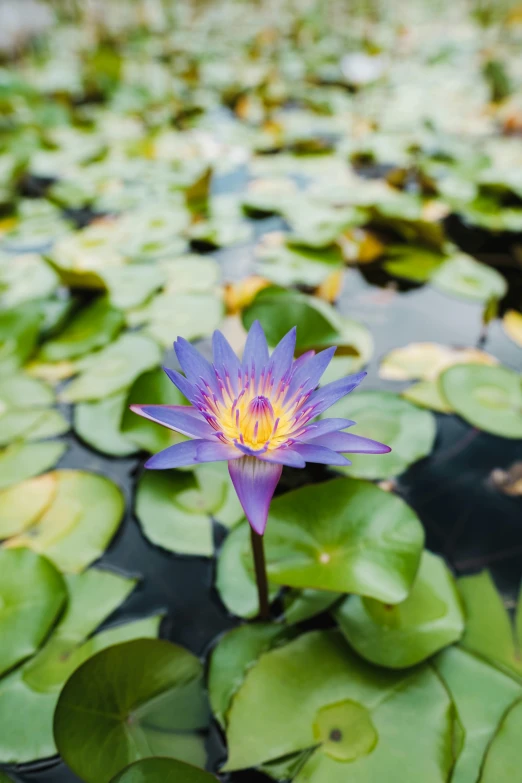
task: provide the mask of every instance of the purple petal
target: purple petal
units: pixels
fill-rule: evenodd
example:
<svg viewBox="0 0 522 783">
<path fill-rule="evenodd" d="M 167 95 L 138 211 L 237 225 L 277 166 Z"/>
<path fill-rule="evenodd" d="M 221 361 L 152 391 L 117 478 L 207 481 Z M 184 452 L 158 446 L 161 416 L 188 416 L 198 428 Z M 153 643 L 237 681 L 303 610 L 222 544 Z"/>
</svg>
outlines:
<svg viewBox="0 0 522 783">
<path fill-rule="evenodd" d="M 213 393 L 221 397 L 221 395 L 214 371 L 211 364 L 198 352 L 196 348 L 183 338 L 179 337 L 174 344 L 175 352 L 182 369 L 189 381 L 193 384 L 202 385 L 202 381 L 211 388 Z"/>
<path fill-rule="evenodd" d="M 195 389 L 188 379 L 180 373 L 164 366 L 163 369 L 171 381 L 187 399 L 192 402 L 195 398 Z"/>
<path fill-rule="evenodd" d="M 329 419 L 324 419 L 319 421 L 315 421 L 305 426 L 304 434 L 296 436 L 300 442 L 308 442 L 332 432 L 336 432 L 354 425 L 356 423 L 351 420 L 340 418 L 331 418 Z"/>
<path fill-rule="evenodd" d="M 276 347 L 270 357 L 269 366 L 276 387 L 282 378 L 290 369 L 292 365 L 295 350 L 296 338 L 296 327 L 293 327 L 281 340 Z"/>
<path fill-rule="evenodd" d="M 149 405 L 131 405 L 129 409 L 141 416 L 173 430 L 194 438 L 216 438 L 216 431 L 201 416 L 195 409 L 187 406 Z"/>
<path fill-rule="evenodd" d="M 367 374 L 364 370 L 360 373 L 337 380 L 325 385 L 314 392 L 311 396 L 308 402 L 314 408 L 313 415 L 316 416 L 325 411 L 341 398 L 345 396 L 358 386 Z"/>
<path fill-rule="evenodd" d="M 257 371 L 267 364 L 269 359 L 269 355 L 266 337 L 260 323 L 257 319 L 250 328 L 247 338 L 244 351 L 242 365 L 244 370 L 250 371 L 252 367 Z"/>
<path fill-rule="evenodd" d="M 309 350 L 296 359 L 293 363 L 291 370 L 291 376 L 295 375 L 296 372 L 307 362 L 313 357 L 315 356 L 315 350 Z"/>
<path fill-rule="evenodd" d="M 259 460 L 255 457 L 245 456 L 241 459 L 229 462 L 229 471 L 235 489 L 246 516 L 254 531 L 261 535 L 264 533 L 270 504 L 276 487 L 281 475 L 282 469 L 281 465 Z"/>
<path fill-rule="evenodd" d="M 305 459 L 306 462 L 311 462 L 329 465 L 342 466 L 348 466 L 352 463 L 336 451 L 322 445 L 315 445 L 307 443 L 294 444 L 292 448 Z"/>
<path fill-rule="evenodd" d="M 288 466 L 296 468 L 304 468 L 306 464 L 304 458 L 297 453 L 293 448 L 279 448 L 274 450 L 268 451 L 258 458 L 264 461 Z"/>
<path fill-rule="evenodd" d="M 174 445 L 154 455 L 145 463 L 145 467 L 151 469 L 164 469 L 177 468 L 207 462 L 239 459 L 242 455 L 235 447 L 216 441 L 192 440 Z"/>
<path fill-rule="evenodd" d="M 378 454 L 383 454 L 391 451 L 390 447 L 377 441 L 350 433 L 342 432 L 334 432 L 334 433 L 322 435 L 309 441 L 310 443 L 325 446 L 338 452 Z"/>
<path fill-rule="evenodd" d="M 215 331 L 213 335 L 213 359 L 216 369 L 224 381 L 226 376 L 230 377 L 233 388 L 237 393 L 238 374 L 241 368 L 241 363 L 227 340 L 220 331 Z"/>
<path fill-rule="evenodd" d="M 298 393 L 304 395 L 316 388 L 323 374 L 331 360 L 336 350 L 336 347 L 331 347 L 313 356 L 296 371 L 293 376 L 287 393 L 285 399 L 290 400 Z"/>
</svg>

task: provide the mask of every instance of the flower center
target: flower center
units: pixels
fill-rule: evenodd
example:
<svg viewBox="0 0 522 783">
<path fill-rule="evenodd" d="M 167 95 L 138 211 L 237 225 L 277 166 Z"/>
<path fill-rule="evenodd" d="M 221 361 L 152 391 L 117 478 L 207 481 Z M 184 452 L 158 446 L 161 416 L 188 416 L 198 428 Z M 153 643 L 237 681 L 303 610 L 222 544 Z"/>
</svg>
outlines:
<svg viewBox="0 0 522 783">
<path fill-rule="evenodd" d="M 246 443 L 254 445 L 263 444 L 267 442 L 272 434 L 274 429 L 275 420 L 274 411 L 271 402 L 267 397 L 261 395 L 255 397 L 250 401 L 240 422 L 240 430 Z"/>
</svg>

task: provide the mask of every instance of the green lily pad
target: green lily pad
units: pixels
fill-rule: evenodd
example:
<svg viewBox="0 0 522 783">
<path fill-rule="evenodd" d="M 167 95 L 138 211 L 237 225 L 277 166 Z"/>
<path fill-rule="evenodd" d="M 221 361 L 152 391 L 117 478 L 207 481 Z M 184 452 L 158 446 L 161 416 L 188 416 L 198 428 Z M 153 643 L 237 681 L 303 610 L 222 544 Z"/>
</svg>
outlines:
<svg viewBox="0 0 522 783">
<path fill-rule="evenodd" d="M 0 378 L 0 445 L 7 445 L 15 439 L 37 440 L 63 434 L 69 429 L 69 425 L 61 413 L 48 407 L 54 400 L 54 396 L 50 388 L 40 381 L 25 375 L 18 373 Z"/>
<path fill-rule="evenodd" d="M 208 725 L 208 711 L 203 685 L 203 668 L 199 660 L 187 650 L 165 641 L 141 639 L 106 649 L 88 660 L 71 676 L 60 695 L 54 718 L 54 733 L 59 752 L 69 767 L 87 783 L 107 781 L 132 762 L 159 754 L 204 766 L 205 760 L 204 739 L 198 733 Z M 105 742 L 108 735 L 111 739 L 110 745 Z"/>
<path fill-rule="evenodd" d="M 217 565 L 216 588 L 223 603 L 232 615 L 245 618 L 253 618 L 258 614 L 259 610 L 258 596 L 254 573 L 254 566 L 250 538 L 250 527 L 246 522 L 237 526 L 230 532 L 220 550 Z M 271 602 L 276 596 L 280 589 L 278 585 L 269 584 L 269 597 Z"/>
<path fill-rule="evenodd" d="M 355 420 L 357 424 L 349 429 L 351 433 L 370 438 L 389 445 L 392 449 L 391 453 L 384 455 L 354 454 L 348 455 L 352 465 L 348 467 L 335 469 L 348 475 L 371 479 L 382 479 L 400 475 L 413 463 L 430 454 L 433 448 L 436 434 L 436 424 L 434 416 L 428 410 L 422 410 L 395 394 L 388 392 L 367 391 L 355 393 L 344 398 L 329 409 L 328 416 L 343 417 Z"/>
<path fill-rule="evenodd" d="M 513 680 L 470 653 L 457 647 L 450 647 L 434 659 L 435 669 L 444 681 L 453 699 L 463 731 L 463 742 L 451 778 L 452 783 L 476 783 L 480 778 L 480 771 L 485 753 L 507 708 L 522 695 L 521 687 Z M 497 780 L 505 779 L 500 776 Z"/>
<path fill-rule="evenodd" d="M 124 508 L 124 500 L 120 489 L 110 480 L 97 474 L 76 470 L 60 470 L 55 473 L 57 483 L 54 496 L 50 504 L 39 517 L 32 520 L 30 527 L 26 527 L 20 534 L 8 540 L 8 547 L 26 547 L 49 558 L 61 571 L 75 573 L 84 570 L 104 552 L 120 524 Z"/>
<path fill-rule="evenodd" d="M 522 663 L 520 659 L 519 650 L 522 644 L 522 603 L 519 598 L 514 626 L 488 570 L 481 573 L 459 579 L 458 586 L 463 599 L 465 612 L 467 619 L 465 632 L 462 641 L 462 645 L 513 676 L 522 679 Z"/>
<path fill-rule="evenodd" d="M 248 671 L 255 663 L 263 653 L 289 639 L 292 634 L 280 624 L 256 623 L 243 625 L 226 633 L 219 641 L 211 656 L 208 685 L 210 702 L 213 713 L 221 726 L 225 727 L 227 713 L 234 696 L 240 688 Z"/>
<path fill-rule="evenodd" d="M 0 374 L 9 374 L 21 367 L 34 351 L 38 337 L 42 320 L 42 316 L 39 310 L 28 303 L 15 309 L 0 312 Z"/>
<path fill-rule="evenodd" d="M 255 320 L 259 320 L 265 332 L 269 345 L 275 346 L 290 329 L 297 325 L 297 351 L 304 351 L 319 344 L 334 344 L 338 333 L 336 328 L 317 306 L 318 300 L 300 293 L 273 286 L 261 290 L 256 296 L 251 304 L 241 313 L 244 326 L 248 330 Z"/>
<path fill-rule="evenodd" d="M 0 541 L 20 533 L 33 525 L 50 505 L 56 493 L 57 481 L 57 472 L 51 472 L 13 485 L 0 491 Z"/>
<path fill-rule="evenodd" d="M 341 269 L 343 265 L 343 258 L 341 252 L 338 248 L 317 249 L 298 246 L 291 246 L 284 243 L 284 235 L 281 235 L 281 241 L 271 244 L 267 243 L 258 247 L 257 254 L 257 270 L 259 274 L 280 286 L 301 285 L 316 287 L 330 274 L 337 269 Z"/>
<path fill-rule="evenodd" d="M 65 402 L 80 402 L 92 400 L 97 400 L 127 389 L 142 373 L 158 365 L 162 359 L 158 345 L 150 339 L 141 334 L 125 334 L 93 356 L 88 356 L 77 364 L 80 375 L 69 384 L 61 395 L 61 399 Z"/>
<path fill-rule="evenodd" d="M 343 594 L 321 590 L 304 589 L 302 590 L 290 590 L 283 596 L 284 612 L 284 620 L 286 624 L 291 625 L 306 621 L 311 618 L 328 610 L 341 598 Z"/>
<path fill-rule="evenodd" d="M 104 278 L 107 269 L 122 266 L 124 261 L 123 253 L 114 245 L 114 235 L 118 230 L 118 221 L 108 221 L 101 223 L 94 223 L 79 231 L 68 234 L 55 243 L 50 254 L 45 256 L 60 277 L 62 283 L 68 287 L 106 290 L 106 285 Z"/>
<path fill-rule="evenodd" d="M 520 739 L 522 728 L 522 701 L 518 701 L 507 713 L 503 719 L 497 732 L 487 752 L 480 777 L 480 783 L 495 783 L 502 780 L 515 780 L 520 773 L 522 761 L 522 751 L 520 743 Z"/>
<path fill-rule="evenodd" d="M 94 654 L 112 645 L 137 638 L 153 637 L 157 635 L 161 617 L 157 616 L 119 625 L 87 638 L 112 613 L 134 588 L 136 582 L 108 572 L 92 569 L 78 576 L 68 577 L 69 601 L 65 614 L 45 645 L 36 656 L 0 681 L 0 763 L 22 763 L 55 755 L 57 751 L 53 736 L 53 716 L 60 692 L 66 680 L 81 663 Z"/>
<path fill-rule="evenodd" d="M 386 671 L 370 666 L 354 655 L 336 631 L 315 631 L 303 635 L 287 644 L 264 653 L 247 673 L 243 684 L 233 699 L 228 716 L 227 736 L 229 757 L 225 770 L 243 769 L 309 749 L 315 749 L 295 778 L 300 781 L 346 781 L 346 761 L 350 759 L 349 774 L 354 781 L 403 780 L 405 757 L 416 779 L 436 783 L 447 779 L 452 763 L 452 704 L 439 678 L 428 668 L 419 668 L 403 673 Z"/>
<path fill-rule="evenodd" d="M 35 653 L 47 635 L 65 602 L 67 593 L 65 584 L 61 575 L 49 561 L 27 550 L 12 551 L 0 549 L 0 633 L 2 637 L 2 645 L 0 649 L 0 675 Z"/>
<path fill-rule="evenodd" d="M 110 783 L 216 783 L 217 778 L 204 771 L 186 763 L 166 758 L 150 758 L 134 763 L 114 778 Z"/>
<path fill-rule="evenodd" d="M 172 260 L 158 262 L 165 278 L 165 291 L 169 294 L 208 292 L 214 290 L 219 283 L 221 272 L 219 264 L 215 259 L 195 254 L 191 254 Z"/>
<path fill-rule="evenodd" d="M 505 278 L 496 270 L 462 253 L 458 253 L 443 264 L 432 277 L 433 284 L 445 293 L 476 301 L 485 302 L 493 298 L 499 299 L 503 298 L 507 291 L 507 283 Z"/>
<path fill-rule="evenodd" d="M 139 446 L 121 432 L 120 425 L 124 414 L 127 410 L 127 392 L 124 391 L 113 395 L 99 401 L 81 403 L 75 406 L 74 415 L 74 428 L 77 434 L 83 441 L 96 450 L 105 454 L 122 457 L 131 455 L 139 451 Z"/>
<path fill-rule="evenodd" d="M 386 250 L 386 260 L 383 265 L 384 269 L 391 275 L 418 283 L 424 283 L 431 279 L 435 272 L 446 261 L 446 256 L 436 250 L 421 246 L 409 245 L 391 245 Z"/>
<path fill-rule="evenodd" d="M 140 306 L 153 294 L 162 287 L 165 279 L 164 275 L 160 268 L 147 264 L 134 264 L 125 266 L 109 268 L 100 272 L 108 290 L 110 302 L 114 307 L 124 310 Z"/>
<path fill-rule="evenodd" d="M 25 302 L 50 296 L 56 288 L 58 283 L 58 277 L 48 264 L 39 255 L 30 253 L 16 256 L 0 256 L 0 306 L 4 309 L 14 308 Z"/>
<path fill-rule="evenodd" d="M 412 385 L 402 392 L 401 396 L 410 402 L 420 407 L 441 413 L 449 413 L 453 412 L 451 407 L 441 393 L 438 381 L 420 381 Z"/>
<path fill-rule="evenodd" d="M 61 458 L 67 450 L 67 444 L 59 441 L 34 443 L 16 442 L 4 449 L 0 450 L 0 489 L 7 487 L 43 473 L 53 467 Z"/>
<path fill-rule="evenodd" d="M 424 551 L 415 580 L 407 598 L 399 604 L 389 605 L 355 595 L 348 597 L 335 613 L 339 626 L 353 648 L 364 658 L 375 664 L 395 669 L 400 669 L 415 665 L 425 660 L 436 652 L 458 640 L 464 631 L 464 617 L 456 585 L 451 574 L 442 559 Z"/>
<path fill-rule="evenodd" d="M 223 303 L 221 297 L 215 293 L 200 292 L 194 293 L 171 293 L 167 291 L 159 294 L 141 308 L 127 312 L 127 323 L 131 326 L 144 326 L 147 333 L 166 348 L 171 348 L 173 336 L 182 335 L 189 340 L 210 336 L 223 318 L 224 312 Z"/>
<path fill-rule="evenodd" d="M 163 370 L 158 368 L 146 372 L 136 379 L 128 392 L 121 420 L 121 430 L 123 435 L 141 449 L 154 453 L 180 442 L 186 438 L 177 433 L 136 414 L 129 409 L 132 404 L 184 405 L 188 402 L 169 379 Z"/>
<path fill-rule="evenodd" d="M 415 513 L 398 497 L 364 481 L 345 479 L 338 479 L 301 488 L 276 498 L 272 503 L 265 538 L 268 574 L 271 581 L 282 585 L 364 595 L 382 601 L 395 604 L 406 598 L 416 575 L 424 540 L 423 529 Z"/>
<path fill-rule="evenodd" d="M 338 346 L 337 354 L 324 377 L 326 382 L 358 369 L 368 361 L 373 350 L 373 343 L 370 332 L 362 324 L 342 317 L 330 304 L 316 297 L 306 295 L 296 291 L 271 286 L 261 290 L 250 305 L 243 310 L 242 317 L 244 326 L 248 329 L 256 319 L 260 321 L 266 334 L 269 345 L 275 346 L 292 327 L 297 326 L 297 336 L 296 351 L 300 353 L 312 348 L 319 349 L 334 345 Z"/>
<path fill-rule="evenodd" d="M 149 471 L 144 474 L 139 482 L 136 494 L 136 514 L 142 526 L 145 535 L 151 542 L 168 550 L 183 554 L 211 557 L 213 553 L 213 537 L 211 520 L 209 512 L 193 512 L 183 504 L 184 494 L 198 489 L 195 477 L 192 473 L 183 471 L 155 472 Z"/>
<path fill-rule="evenodd" d="M 507 438 L 517 439 L 522 437 L 522 379 L 519 374 L 503 366 L 479 366 L 470 364 L 452 367 L 442 374 L 439 381 L 442 393 L 450 405 L 465 421 L 478 428 L 492 434 Z"/>
<path fill-rule="evenodd" d="M 38 359 L 49 362 L 55 362 L 73 359 L 95 350 L 102 348 L 113 340 L 123 326 L 123 314 L 109 303 L 106 297 L 100 297 L 77 313 L 57 337 L 46 342 L 39 352 Z"/>
</svg>

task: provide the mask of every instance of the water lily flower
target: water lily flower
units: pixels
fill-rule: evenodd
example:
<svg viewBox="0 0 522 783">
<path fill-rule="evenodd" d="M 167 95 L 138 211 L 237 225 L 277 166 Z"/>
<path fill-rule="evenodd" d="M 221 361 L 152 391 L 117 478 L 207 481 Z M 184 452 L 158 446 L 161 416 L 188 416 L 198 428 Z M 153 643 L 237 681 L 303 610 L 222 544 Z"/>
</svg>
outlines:
<svg viewBox="0 0 522 783">
<path fill-rule="evenodd" d="M 168 377 L 189 401 L 191 406 L 151 405 L 143 404 L 130 406 L 135 413 L 193 439 L 169 447 L 151 457 L 144 466 L 153 469 L 171 469 L 207 462 L 227 460 L 233 484 L 251 527 L 260 535 L 264 533 L 270 504 L 284 465 L 302 469 L 307 461 L 337 466 L 351 465 L 344 453 L 387 453 L 391 448 L 376 441 L 342 431 L 356 423 L 342 418 L 317 419 L 333 404 L 356 388 L 365 376 L 365 371 L 318 387 L 320 380 L 336 349 L 328 348 L 316 354 L 312 350 L 294 360 L 296 329 L 290 330 L 270 355 L 265 335 L 257 320 L 249 331 L 242 360 L 237 357 L 225 337 L 217 330 L 213 336 L 213 363 L 208 362 L 186 339 L 178 338 L 173 346 L 184 374 L 165 368 Z"/>
</svg>

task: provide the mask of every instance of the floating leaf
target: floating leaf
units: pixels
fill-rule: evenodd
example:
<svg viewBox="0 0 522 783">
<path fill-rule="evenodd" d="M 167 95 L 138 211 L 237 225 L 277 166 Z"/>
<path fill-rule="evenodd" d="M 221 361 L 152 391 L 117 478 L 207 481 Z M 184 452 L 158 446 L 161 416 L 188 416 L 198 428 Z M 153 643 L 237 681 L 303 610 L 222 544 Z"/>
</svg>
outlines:
<svg viewBox="0 0 522 783">
<path fill-rule="evenodd" d="M 219 324 L 224 314 L 222 298 L 214 293 L 183 293 L 177 294 L 165 292 L 159 294 L 140 309 L 129 311 L 127 319 L 130 326 L 145 326 L 146 332 L 166 348 L 171 347 L 173 336 L 181 335 L 190 340 L 209 336 Z"/>
<path fill-rule="evenodd" d="M 52 441 L 35 443 L 17 442 L 0 451 L 0 489 L 7 487 L 30 478 L 46 471 L 53 467 L 61 458 L 67 450 L 67 443 Z"/>
<path fill-rule="evenodd" d="M 203 766 L 205 761 L 204 739 L 196 733 L 207 726 L 208 714 L 203 685 L 203 669 L 199 660 L 187 650 L 165 641 L 141 639 L 106 649 L 88 660 L 69 679 L 60 695 L 54 719 L 54 731 L 59 752 L 70 768 L 88 783 L 106 782 L 132 762 L 155 755 L 164 755 Z M 110 745 L 105 742 L 107 736 L 111 737 Z"/>
<path fill-rule="evenodd" d="M 5 310 L 0 313 L 0 374 L 9 374 L 21 367 L 30 356 L 35 348 L 42 320 L 42 316 L 38 309 L 30 305 L 26 305 L 10 310 Z"/>
<path fill-rule="evenodd" d="M 438 383 L 435 381 L 419 381 L 403 391 L 401 396 L 405 399 L 420 407 L 426 408 L 441 413 L 449 413 L 453 412 L 451 407 L 441 393 Z"/>
<path fill-rule="evenodd" d="M 473 426 L 492 434 L 507 438 L 517 439 L 522 437 L 522 379 L 520 375 L 503 366 L 490 367 L 467 364 L 450 368 L 441 375 L 439 382 L 442 393 L 452 408 L 466 421 Z"/>
<path fill-rule="evenodd" d="M 508 310 L 505 314 L 502 320 L 502 326 L 507 335 L 518 345 L 522 348 L 522 314 L 514 310 Z"/>
<path fill-rule="evenodd" d="M 100 297 L 79 312 L 66 326 L 59 336 L 46 342 L 38 354 L 38 360 L 50 362 L 60 362 L 76 358 L 90 352 L 104 347 L 107 343 L 111 342 L 120 330 L 123 324 L 123 313 L 111 306 L 106 298 Z"/>
<path fill-rule="evenodd" d="M 452 765 L 451 738 L 452 733 L 451 702 L 440 680 L 427 667 L 403 673 L 391 672 L 371 667 L 352 654 L 336 631 L 318 631 L 305 634 L 284 646 L 265 653 L 248 672 L 240 689 L 233 699 L 228 718 L 227 738 L 229 750 L 228 770 L 242 769 L 308 749 L 315 749 L 295 778 L 299 781 L 346 781 L 346 761 L 350 760 L 350 777 L 355 781 L 403 779 L 405 757 L 416 779 L 434 783 L 446 780 Z"/>
<path fill-rule="evenodd" d="M 357 371 L 368 361 L 373 350 L 373 343 L 370 332 L 358 322 L 343 318 L 330 304 L 320 299 L 297 292 L 271 286 L 260 291 L 250 306 L 243 311 L 243 322 L 247 330 L 255 320 L 259 320 L 266 334 L 269 345 L 275 346 L 292 327 L 297 326 L 297 351 L 300 353 L 312 348 L 319 349 L 334 345 L 338 346 L 337 354 L 324 377 L 324 382 L 328 382 L 344 374 Z"/>
<path fill-rule="evenodd" d="M 166 758 L 149 758 L 132 764 L 114 778 L 110 783 L 216 783 L 216 778 L 212 775 L 186 763 Z"/>
<path fill-rule="evenodd" d="M 14 538 L 10 538 L 7 545 L 11 547 L 27 547 L 49 558 L 61 571 L 74 573 L 82 571 L 102 554 L 114 535 L 120 523 L 124 508 L 122 492 L 113 482 L 103 476 L 78 470 L 61 470 L 54 473 L 57 482 L 54 496 L 51 503 L 37 519 L 33 519 L 31 526 Z"/>
<path fill-rule="evenodd" d="M 435 669 L 444 681 L 454 701 L 456 709 L 463 731 L 463 741 L 451 779 L 452 783 L 475 783 L 479 780 L 484 754 L 507 708 L 522 695 L 521 687 L 511 679 L 473 655 L 457 647 L 450 647 L 434 659 Z"/>
<path fill-rule="evenodd" d="M 90 446 L 99 452 L 113 456 L 128 456 L 137 452 L 139 448 L 136 443 L 122 433 L 120 429 L 122 418 L 127 409 L 127 392 L 123 392 L 113 395 L 99 401 L 81 403 L 75 406 L 74 417 L 74 428 L 79 437 Z"/>
<path fill-rule="evenodd" d="M 519 650 L 522 644 L 522 605 L 519 600 L 515 628 L 511 622 L 510 617 L 488 571 L 482 571 L 480 574 L 459 578 L 458 587 L 463 598 L 467 623 L 461 645 L 486 659 L 512 676 L 516 676 L 522 679 L 522 663 L 520 659 Z"/>
<path fill-rule="evenodd" d="M 118 267 L 124 265 L 124 258 L 121 252 L 114 246 L 113 232 L 117 227 L 117 222 L 108 220 L 95 223 L 75 233 L 70 233 L 55 243 L 50 254 L 46 258 L 59 275 L 63 284 L 70 287 L 105 290 L 106 286 L 104 276 L 108 268 Z"/>
<path fill-rule="evenodd" d="M 372 484 L 357 480 L 337 479 L 332 481 L 301 488 L 278 497 L 272 502 L 265 540 L 269 578 L 274 582 L 292 587 L 317 589 L 365 595 L 390 603 L 397 603 L 405 599 L 416 575 L 423 544 L 423 530 L 414 512 L 398 497 L 383 491 Z"/>
<path fill-rule="evenodd" d="M 22 532 L 33 525 L 49 506 L 55 496 L 58 478 L 58 472 L 53 472 L 18 483 L 0 491 L 0 540 L 4 539 Z"/>
<path fill-rule="evenodd" d="M 386 260 L 383 265 L 384 269 L 391 275 L 418 283 L 424 283 L 431 279 L 436 270 L 444 263 L 446 256 L 439 252 L 422 246 L 408 245 L 391 245 L 386 250 Z"/>
<path fill-rule="evenodd" d="M 69 384 L 61 395 L 62 400 L 66 402 L 80 402 L 100 399 L 124 390 L 131 386 L 135 379 L 145 371 L 151 369 L 159 364 L 161 358 L 159 349 L 156 343 L 141 334 L 125 334 L 96 354 L 84 358 L 78 365 L 81 374 Z"/>
<path fill-rule="evenodd" d="M 287 592 L 283 597 L 284 609 L 284 619 L 286 624 L 291 625 L 303 622 L 330 609 L 342 596 L 343 594 L 321 590 L 304 589 L 302 590 L 292 590 Z"/>
<path fill-rule="evenodd" d="M 15 256 L 0 256 L 0 306 L 4 309 L 13 308 L 25 302 L 37 299 L 42 299 L 52 294 L 57 286 L 58 277 L 46 262 L 38 254 L 23 254 Z"/>
<path fill-rule="evenodd" d="M 395 669 L 407 668 L 423 661 L 441 649 L 457 641 L 464 631 L 464 618 L 457 590 L 452 576 L 442 560 L 428 552 L 424 552 L 415 580 L 408 596 L 403 602 L 395 605 L 384 604 L 369 598 L 362 598 L 356 595 L 348 597 L 335 613 L 341 629 L 352 647 L 363 657 L 373 663 Z"/>
<path fill-rule="evenodd" d="M 49 387 L 37 380 L 22 374 L 15 374 L 0 378 L 0 445 L 6 445 L 16 439 L 23 438 L 34 440 L 63 434 L 70 426 L 59 412 L 45 407 L 52 404 L 55 398 Z"/>
<path fill-rule="evenodd" d="M 170 380 L 162 369 L 154 369 L 141 375 L 135 381 L 129 390 L 123 410 L 121 421 L 121 430 L 123 435 L 143 450 L 155 453 L 183 440 L 183 436 L 134 413 L 129 409 L 131 404 L 139 404 L 178 405 L 187 404 L 187 401 Z"/>
<path fill-rule="evenodd" d="M 221 271 L 218 262 L 212 258 L 195 254 L 191 254 L 169 261 L 163 261 L 158 264 L 165 276 L 165 290 L 168 294 L 204 292 L 209 292 L 215 289 L 219 282 Z"/>
<path fill-rule="evenodd" d="M 0 635 L 2 639 L 2 645 L 0 649 L 0 675 L 36 652 L 50 630 L 66 599 L 66 587 L 62 577 L 49 561 L 27 550 L 12 551 L 0 550 Z"/>
<path fill-rule="evenodd" d="M 494 365 L 498 364 L 498 360 L 490 354 L 475 348 L 455 348 L 425 341 L 424 343 L 411 343 L 401 348 L 395 349 L 388 353 L 382 361 L 379 370 L 380 378 L 398 381 L 419 379 L 429 381 L 437 379 L 441 372 L 456 364 L 473 364 Z"/>
<path fill-rule="evenodd" d="M 246 522 L 235 528 L 230 532 L 220 550 L 217 567 L 216 586 L 223 603 L 231 614 L 245 618 L 253 618 L 259 613 L 258 595 L 254 573 L 254 565 L 251 547 L 249 526 Z M 269 600 L 273 600 L 279 592 L 279 587 L 275 585 L 269 585 Z"/>
<path fill-rule="evenodd" d="M 100 273 L 107 286 L 110 301 L 113 306 L 124 310 L 140 306 L 155 292 L 161 288 L 165 279 L 164 275 L 160 268 L 147 264 L 133 264 L 127 266 L 110 268 L 102 271 Z"/>
<path fill-rule="evenodd" d="M 194 475 L 185 471 L 151 472 L 144 473 L 139 483 L 136 495 L 136 514 L 148 539 L 153 543 L 174 552 L 209 557 L 213 555 L 213 538 L 210 512 L 192 513 L 183 503 L 183 497 L 185 493 L 198 488 Z"/>
<path fill-rule="evenodd" d="M 260 655 L 289 638 L 289 631 L 282 626 L 275 624 L 257 623 L 243 625 L 228 632 L 220 639 L 212 654 L 210 663 L 208 687 L 211 707 L 214 715 L 222 727 L 226 726 L 226 716 L 233 698 L 241 686 L 248 671 L 255 663 L 259 659 Z"/>
<path fill-rule="evenodd" d="M 479 783 L 495 783 L 502 780 L 516 780 L 516 776 L 519 775 L 522 761 L 522 750 L 520 744 L 520 739 L 522 728 L 522 701 L 518 701 L 507 713 L 501 722 L 497 733 L 487 751 Z"/>
<path fill-rule="evenodd" d="M 86 640 L 117 607 L 133 589 L 135 582 L 108 572 L 93 569 L 78 576 L 68 577 L 69 601 L 65 614 L 46 644 L 35 657 L 0 681 L 0 763 L 22 763 L 57 754 L 53 734 L 53 715 L 61 688 L 75 669 L 89 657 L 111 645 L 137 638 L 152 637 L 157 635 L 160 617 L 155 617 L 131 622 L 108 629 Z"/>
<path fill-rule="evenodd" d="M 400 475 L 413 463 L 431 453 L 435 441 L 436 425 L 433 415 L 428 411 L 422 410 L 391 392 L 368 391 L 351 395 L 339 401 L 329 410 L 328 415 L 345 417 L 358 422 L 349 432 L 385 443 L 391 447 L 391 453 L 384 455 L 350 454 L 349 458 L 352 463 L 350 467 L 335 469 L 349 475 L 373 479 L 382 479 Z"/>
<path fill-rule="evenodd" d="M 462 253 L 458 253 L 442 265 L 432 277 L 433 284 L 443 292 L 468 299 L 485 302 L 493 298 L 502 299 L 507 291 L 507 283 L 504 277 L 494 269 Z"/>
<path fill-rule="evenodd" d="M 277 233 L 278 243 L 273 239 L 269 241 L 270 234 L 263 237 L 263 243 L 257 248 L 257 266 L 259 274 L 280 286 L 301 285 L 315 287 L 321 284 L 334 270 L 342 268 L 343 260 L 340 250 L 331 248 L 323 249 L 315 249 L 299 246 L 292 246 L 285 244 L 285 234 Z"/>
</svg>

